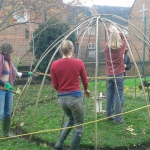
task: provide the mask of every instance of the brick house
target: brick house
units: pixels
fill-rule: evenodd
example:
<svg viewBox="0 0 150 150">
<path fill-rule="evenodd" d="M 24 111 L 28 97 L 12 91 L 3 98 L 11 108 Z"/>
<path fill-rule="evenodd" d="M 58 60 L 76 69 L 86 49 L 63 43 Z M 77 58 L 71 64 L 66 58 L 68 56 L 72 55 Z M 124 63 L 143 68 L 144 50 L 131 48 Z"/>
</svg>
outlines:
<svg viewBox="0 0 150 150">
<path fill-rule="evenodd" d="M 84 61 L 88 74 L 88 76 L 93 76 L 95 71 L 96 49 L 96 31 L 95 22 L 94 25 L 88 26 L 89 25 L 83 26 L 76 31 L 78 40 L 76 44 L 75 45 L 76 50 L 75 51 L 76 56 Z M 131 7 L 125 7 L 105 6 L 101 6 L 95 5 L 90 8 L 89 7 L 83 8 L 84 7 L 79 8 L 75 8 L 78 9 L 78 14 L 82 13 L 84 8 L 84 13 L 86 16 L 87 17 L 83 19 L 89 19 L 87 18 L 98 14 L 113 14 L 121 17 L 125 19 L 128 19 L 128 15 L 130 8 Z M 105 44 L 107 41 L 106 37 L 106 33 L 105 28 L 102 22 L 99 22 L 99 27 L 98 46 L 98 59 L 99 63 L 98 68 L 99 66 L 99 75 L 105 75 L 105 61 L 104 48 Z M 127 27 L 128 24 L 127 23 L 114 18 L 108 15 L 105 15 L 101 17 L 104 18 L 106 18 L 123 26 Z M 70 21 L 70 24 L 73 26 L 77 25 L 79 22 L 75 20 L 71 21 L 73 22 Z M 73 13 L 76 14 L 76 12 Z"/>
<path fill-rule="evenodd" d="M 147 37 L 149 41 L 150 39 L 150 4 L 149 0 L 135 0 L 129 13 L 129 22 L 131 23 L 144 33 Z M 149 48 L 147 48 L 146 44 L 143 43 L 142 40 L 141 40 L 130 34 L 129 35 L 129 36 L 133 44 L 131 44 L 131 46 L 133 50 L 133 54 L 135 58 L 136 61 L 143 61 L 149 62 L 150 60 L 150 53 Z M 129 30 L 132 30 L 138 36 L 144 39 L 144 37 L 139 31 L 129 24 Z M 134 47 L 134 45 L 137 49 L 136 51 Z M 138 56 L 137 51 L 139 54 L 139 56 Z M 140 56 L 140 59 L 139 57 Z"/>
<path fill-rule="evenodd" d="M 21 24 L 19 25 L 13 26 L 8 28 L 0 33 L 0 43 L 7 42 L 11 43 L 13 46 L 13 52 L 14 50 L 12 57 L 15 64 L 16 66 L 19 61 L 19 65 L 20 66 L 27 66 L 32 64 L 34 59 L 34 57 L 32 57 L 32 53 L 30 53 L 28 52 L 30 48 L 29 41 L 31 40 L 31 36 L 33 32 L 37 27 L 37 25 L 35 24 Z M 18 60 L 22 60 L 20 61 Z"/>
<path fill-rule="evenodd" d="M 33 61 L 33 57 L 32 53 L 28 53 L 28 51 L 30 47 L 29 42 L 32 38 L 32 34 L 34 31 L 38 26 L 38 24 L 26 23 L 28 24 L 20 24 L 16 26 L 13 26 L 2 32 L 0 32 L 0 43 L 7 41 L 13 44 L 14 48 L 14 53 L 13 55 L 14 61 L 18 62 L 17 61 L 19 57 L 21 59 L 21 63 L 18 65 L 25 65 L 29 66 L 31 65 Z M 113 14 L 121 17 L 127 19 L 127 15 L 130 8 L 126 7 L 103 6 L 94 5 L 92 8 L 86 7 L 77 7 L 70 10 L 72 14 L 76 16 L 71 16 L 72 20 L 68 20 L 71 26 L 75 26 L 76 25 L 87 17 L 97 14 Z M 85 63 L 94 62 L 95 62 L 95 47 L 96 49 L 95 43 L 96 39 L 95 38 L 95 27 L 89 26 L 86 31 L 83 40 L 81 36 L 81 34 L 85 29 L 85 27 L 81 28 L 80 28 L 76 31 L 77 35 L 78 41 L 75 46 L 76 48 L 76 52 L 75 50 L 76 57 L 78 57 L 82 59 Z M 99 30 L 99 62 L 104 62 L 105 60 L 103 49 L 106 42 L 106 33 L 102 24 L 101 23 Z M 115 22 L 120 24 L 122 22 L 117 22 L 115 19 L 108 16 L 104 16 L 107 18 Z M 24 21 L 23 19 L 19 19 L 18 22 L 20 21 L 20 23 Z M 43 16 L 43 22 L 45 21 L 45 16 Z M 79 45 L 79 42 L 80 44 L 82 39 L 82 43 L 83 44 Z M 39 23 L 38 19 L 35 21 Z M 123 25 L 126 26 L 126 24 Z M 80 50 L 79 48 L 80 45 Z"/>
<path fill-rule="evenodd" d="M 131 25 L 129 23 L 128 27 L 130 31 L 131 30 L 134 33 L 139 37 L 142 39 L 140 39 L 136 37 L 130 33 L 129 32 L 129 37 L 131 41 L 130 44 L 134 58 L 137 64 L 141 74 L 145 75 L 148 74 L 149 76 L 150 64 L 150 48 L 141 40 L 146 40 L 149 44 L 150 36 L 150 5 L 149 0 L 135 0 L 133 4 L 129 13 L 129 22 L 134 25 L 133 26 Z M 142 33 L 141 34 L 137 29 L 139 29 Z M 143 37 L 146 35 L 147 39 Z M 136 29 L 135 27 L 134 26 L 135 26 L 138 28 Z"/>
<path fill-rule="evenodd" d="M 90 25 L 84 34 L 84 38 L 82 38 L 81 33 L 82 35 L 86 27 L 79 28 L 77 31 L 77 35 L 78 41 L 76 44 L 76 56 L 82 59 L 86 62 L 91 62 L 95 61 L 95 51 L 96 45 L 95 47 L 96 37 L 95 39 L 96 31 L 95 26 L 93 27 L 91 26 Z M 89 17 L 93 15 L 100 14 L 113 14 L 121 17 L 125 19 L 128 19 L 128 13 L 130 9 L 130 7 L 125 7 L 107 6 L 102 6 L 94 5 L 90 8 L 88 7 L 86 8 L 84 13 Z M 106 32 L 104 27 L 102 23 L 100 21 L 99 36 L 99 57 L 99 62 L 104 61 L 104 56 L 103 52 L 104 46 L 106 42 Z M 110 16 L 102 16 L 102 18 L 106 18 L 123 26 L 127 27 L 127 23 L 120 20 L 118 20 Z M 79 50 L 79 45 L 81 42 L 82 40 L 82 45 L 81 43 L 80 48 Z M 75 25 L 71 22 L 73 26 Z M 80 9 L 83 10 L 83 8 Z"/>
<path fill-rule="evenodd" d="M 29 52 L 30 46 L 30 41 L 32 40 L 33 36 L 33 32 L 37 29 L 39 25 L 45 22 L 50 19 L 58 18 L 63 20 L 67 20 L 66 18 L 66 14 L 67 10 L 66 5 L 64 8 L 64 4 L 62 0 L 53 0 L 49 1 L 51 2 L 48 6 L 46 5 L 43 13 L 41 13 L 41 16 L 36 16 L 35 12 L 27 11 L 31 13 L 17 14 L 12 14 L 11 17 L 12 17 L 14 22 L 13 23 L 11 26 L 0 32 L 0 44 L 4 42 L 8 42 L 12 44 L 13 46 L 13 51 L 14 51 L 12 56 L 14 64 L 18 66 L 24 66 L 31 67 L 29 66 L 33 65 L 34 59 L 33 53 L 35 52 Z M 0 9 L 0 12 L 2 12 L 4 13 L 2 9 Z M 35 18 L 31 21 L 29 20 L 32 18 Z M 16 23 L 18 25 L 12 25 Z M 33 5 L 36 6 L 36 5 L 37 4 Z M 18 63 L 19 61 L 19 65 Z"/>
<path fill-rule="evenodd" d="M 102 14 L 102 18 L 105 18 L 116 23 L 121 25 L 125 27 L 128 27 L 128 24 L 125 22 L 119 19 L 112 17 L 114 16 L 108 15 L 106 14 L 110 14 L 118 16 L 124 19 L 128 20 L 128 13 L 130 9 L 130 7 L 126 7 L 114 6 L 102 6 L 94 5 L 91 10 L 93 10 L 93 7 L 95 11 L 92 12 L 97 12 L 97 14 Z M 100 52 L 103 51 L 105 43 L 107 42 L 106 33 L 105 29 L 102 23 L 100 25 L 99 33 L 100 31 L 99 36 L 100 34 L 99 39 L 100 42 L 99 43 Z M 126 30 L 122 29 L 124 33 L 125 32 L 126 34 Z"/>
</svg>

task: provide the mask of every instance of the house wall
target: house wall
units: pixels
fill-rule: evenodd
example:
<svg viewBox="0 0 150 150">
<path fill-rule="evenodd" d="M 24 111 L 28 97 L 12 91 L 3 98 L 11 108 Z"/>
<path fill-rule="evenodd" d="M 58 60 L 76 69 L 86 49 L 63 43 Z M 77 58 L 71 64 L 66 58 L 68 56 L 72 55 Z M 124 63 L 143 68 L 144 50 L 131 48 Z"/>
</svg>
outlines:
<svg viewBox="0 0 150 150">
<path fill-rule="evenodd" d="M 33 30 L 34 32 L 37 27 L 37 25 L 35 24 L 18 24 L 20 25 L 13 26 L 8 28 L 0 33 L 0 43 L 7 42 L 11 43 L 13 46 L 13 52 L 12 56 L 14 64 L 18 64 L 20 66 L 22 66 L 31 65 L 31 64 L 34 59 L 34 56 L 33 58 L 32 53 L 29 53 L 30 45 L 30 39 L 31 41 Z M 19 64 L 18 63 L 19 61 Z"/>
<path fill-rule="evenodd" d="M 134 36 L 130 33 L 129 34 L 129 38 L 131 41 L 130 43 L 133 55 L 136 61 L 144 61 L 144 56 L 145 56 L 145 61 L 150 61 L 150 53 L 149 51 L 150 49 L 146 47 L 144 50 L 144 45 L 142 40 L 144 39 L 144 36 L 134 27 L 135 25 L 143 34 L 145 29 L 146 33 L 146 35 L 149 41 L 150 37 L 150 4 L 149 0 L 135 0 L 135 2 L 131 9 L 130 13 L 129 14 L 129 22 L 134 25 L 133 27 L 129 24 L 128 28 L 139 37 L 141 37 L 141 39 L 139 39 Z M 145 4 L 145 8 L 149 10 L 145 11 L 146 22 L 143 22 L 143 16 L 140 10 L 142 10 L 143 4 Z M 145 55 L 144 55 L 144 51 L 145 51 Z M 140 59 L 139 57 L 140 55 Z"/>
<path fill-rule="evenodd" d="M 129 31 L 129 34 L 127 36 L 129 37 L 129 41 L 133 55 L 129 54 L 131 53 L 129 51 L 128 54 L 130 57 L 131 62 L 133 67 L 128 71 L 128 75 L 132 75 L 137 74 L 137 72 L 133 63 L 135 59 L 135 61 L 138 67 L 140 74 L 143 74 L 143 68 L 144 70 L 145 75 L 149 75 L 150 63 L 150 53 L 149 51 L 150 49 L 146 47 L 145 50 L 145 62 L 142 61 L 144 61 L 143 57 L 144 52 L 143 47 L 144 46 L 143 43 L 142 38 L 143 40 L 143 36 L 139 31 L 138 33 L 137 29 L 141 30 L 141 32 L 144 32 L 142 13 L 138 12 L 142 9 L 143 6 L 141 5 L 145 4 L 145 8 L 149 9 L 145 12 L 146 20 L 146 35 L 149 41 L 150 37 L 150 5 L 149 0 L 136 0 L 129 14 L 129 22 L 130 22 L 134 25 L 132 26 L 129 23 L 128 27 L 128 29 L 142 39 L 139 39 L 131 34 Z M 99 54 L 104 48 L 105 43 L 107 43 L 105 30 L 102 24 L 101 23 L 99 30 Z M 95 69 L 95 64 L 91 63 L 89 66 L 90 61 L 95 62 L 95 59 L 92 59 L 94 60 L 88 58 L 85 62 L 86 67 L 88 71 L 88 75 L 90 76 L 93 74 L 94 77 Z M 101 58 L 99 55 L 99 62 L 101 67 L 99 69 L 99 75 L 104 75 L 106 74 L 105 69 L 106 71 L 106 67 L 104 63 L 105 61 L 103 58 L 103 64 L 100 63 Z M 85 42 L 83 47 L 87 47 L 87 42 Z M 93 14 L 97 13 L 92 8 L 91 11 L 93 10 Z M 134 28 L 133 26 L 135 26 L 138 28 L 136 29 Z M 143 66 L 143 62 L 144 64 L 144 69 Z M 127 25 L 122 25 L 125 26 Z M 88 34 L 87 36 L 89 36 Z"/>
<path fill-rule="evenodd" d="M 85 62 L 85 66 L 88 78 L 89 77 L 94 77 L 95 75 L 95 68 L 96 66 L 94 62 L 93 63 L 89 63 Z M 98 76 L 101 77 L 105 77 L 106 75 L 106 66 L 104 61 L 103 63 L 99 63 L 98 66 Z M 138 73 L 136 68 L 134 64 L 135 63 L 131 63 L 131 69 L 127 71 L 126 70 L 127 76 L 128 77 L 134 78 L 132 77 L 134 76 L 138 77 Z M 145 65 L 146 70 L 145 71 L 145 76 L 150 76 L 150 71 L 149 73 L 150 67 L 150 62 L 146 62 Z M 138 70 L 140 73 L 141 76 L 142 74 L 142 67 L 140 62 L 137 63 Z"/>
<path fill-rule="evenodd" d="M 76 54 L 75 52 L 76 56 L 77 57 L 81 59 L 86 62 L 91 62 L 95 61 L 96 55 L 96 28 L 97 27 L 93 26 L 88 27 L 86 26 L 81 28 L 77 31 L 77 40 L 78 40 L 75 47 L 76 47 Z M 98 57 L 100 62 L 105 60 L 104 53 L 104 48 L 106 41 L 106 37 L 105 32 L 106 32 L 104 27 L 102 23 L 99 24 L 98 42 Z M 91 34 L 88 32 L 89 28 L 93 28 L 94 31 L 91 32 L 94 34 Z M 94 47 L 92 48 L 89 47 L 89 44 L 94 44 Z"/>
<path fill-rule="evenodd" d="M 65 21 L 67 20 L 66 13 L 68 10 L 66 6 L 64 8 L 64 4 L 62 0 L 51 0 L 49 4 L 51 4 L 45 8 L 45 12 L 40 14 L 42 15 L 40 16 L 36 16 L 35 12 L 30 11 L 29 10 L 30 14 L 27 14 L 27 18 L 30 19 L 32 18 L 32 20 L 29 20 L 29 23 L 25 23 L 27 20 L 20 22 L 21 18 L 20 21 L 18 18 L 18 21 L 12 13 L 13 22 L 11 27 L 9 27 L 1 32 L 0 33 L 0 44 L 2 44 L 4 42 L 8 42 L 12 44 L 13 46 L 13 52 L 12 56 L 14 64 L 18 64 L 19 66 L 30 66 L 32 63 L 33 65 L 34 57 L 32 52 L 29 52 L 30 47 L 30 43 L 33 37 L 33 32 L 37 29 L 39 24 L 41 24 L 50 19 L 52 19 L 56 18 Z M 28 37 L 26 37 L 27 32 L 29 33 Z M 16 23 L 19 25 L 12 25 Z M 25 15 L 22 19 L 23 21 L 24 19 Z M 0 11 L 1 14 L 3 12 L 1 11 Z M 17 23 L 21 22 L 20 23 L 20 24 Z M 30 23 L 33 22 L 35 23 Z"/>
<path fill-rule="evenodd" d="M 79 45 L 74 47 L 78 48 L 78 52 L 77 54 L 76 52 L 76 57 L 80 58 L 81 59 L 86 62 L 93 62 L 95 61 L 95 57 L 89 57 L 89 54 L 93 52 L 91 51 L 95 52 L 96 48 L 96 31 L 94 35 L 92 35 L 88 34 L 88 29 L 89 27 L 90 21 L 89 24 L 88 24 L 80 29 L 79 28 L 77 36 L 78 37 L 78 41 L 77 44 Z M 98 41 L 98 58 L 99 62 L 103 62 L 105 61 L 104 50 L 105 44 L 107 41 L 106 29 L 105 28 L 102 22 L 99 22 L 99 26 Z M 91 15 L 97 15 L 102 12 L 97 12 L 102 10 L 98 8 L 100 7 L 98 6 L 92 6 L 90 9 Z M 121 11 L 124 10 L 119 7 L 117 7 L 117 9 L 118 11 L 114 13 L 116 13 L 121 12 L 123 16 L 120 17 L 127 16 L 127 12 L 125 11 Z M 88 46 L 91 42 L 92 43 L 95 45 L 95 48 L 91 49 L 88 48 Z M 123 23 L 120 25 L 128 27 L 127 26 L 127 23 L 124 22 L 124 25 Z M 101 6 L 101 7 L 105 13 L 106 14 L 108 13 L 104 11 L 105 6 Z M 105 16 L 102 15 L 103 20 L 104 19 L 108 17 L 107 15 Z M 115 19 L 111 18 L 109 19 L 113 21 L 117 21 Z M 87 30 L 84 34 L 84 30 L 87 28 Z M 113 7 L 110 7 L 111 11 Z M 117 23 L 119 24 L 121 22 L 115 22 Z M 121 14 L 117 14 L 115 15 L 119 15 Z M 108 6 L 107 9 L 109 10 Z M 94 28 L 96 28 L 95 25 Z M 77 49 L 76 51 L 77 52 Z"/>
</svg>

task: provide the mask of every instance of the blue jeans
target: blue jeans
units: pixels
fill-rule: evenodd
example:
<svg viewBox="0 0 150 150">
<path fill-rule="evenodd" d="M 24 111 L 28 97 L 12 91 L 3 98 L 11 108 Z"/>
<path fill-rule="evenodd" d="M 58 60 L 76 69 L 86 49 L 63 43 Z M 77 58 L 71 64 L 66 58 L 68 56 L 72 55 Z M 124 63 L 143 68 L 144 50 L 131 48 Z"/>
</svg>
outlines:
<svg viewBox="0 0 150 150">
<path fill-rule="evenodd" d="M 124 100 L 125 102 L 124 97 L 124 93 L 121 100 L 122 105 L 123 103 L 124 105 Z"/>
<path fill-rule="evenodd" d="M 11 117 L 12 110 L 13 104 L 13 93 L 8 91 L 2 90 L 0 90 L 0 120 L 1 122 L 2 118 L 9 117 Z"/>
<path fill-rule="evenodd" d="M 81 97 L 74 97 L 66 95 L 62 96 L 59 96 L 58 99 L 59 102 L 61 107 L 65 113 L 69 118 L 68 121 L 73 122 L 74 122 L 74 126 L 75 125 L 83 124 L 84 122 L 84 107 L 83 98 Z M 75 131 L 82 133 L 83 131 L 83 126 L 84 125 L 75 127 Z"/>
<path fill-rule="evenodd" d="M 124 99 L 124 93 L 121 99 L 121 103 L 124 104 L 125 100 Z M 115 100 L 114 99 L 114 101 L 115 101 Z"/>
<path fill-rule="evenodd" d="M 107 95 L 106 110 L 106 116 L 109 117 L 112 115 L 112 112 L 113 102 L 115 107 L 114 110 L 114 114 L 116 115 L 121 113 L 121 103 L 123 95 L 124 85 L 124 73 L 121 74 L 115 76 L 117 77 L 116 79 L 114 79 L 112 78 L 107 80 Z M 121 115 L 114 117 L 115 122 L 116 121 L 120 121 L 121 117 L 122 119 Z M 108 75 L 108 77 L 114 77 L 109 75 Z M 121 78 L 117 78 L 119 77 Z"/>
</svg>

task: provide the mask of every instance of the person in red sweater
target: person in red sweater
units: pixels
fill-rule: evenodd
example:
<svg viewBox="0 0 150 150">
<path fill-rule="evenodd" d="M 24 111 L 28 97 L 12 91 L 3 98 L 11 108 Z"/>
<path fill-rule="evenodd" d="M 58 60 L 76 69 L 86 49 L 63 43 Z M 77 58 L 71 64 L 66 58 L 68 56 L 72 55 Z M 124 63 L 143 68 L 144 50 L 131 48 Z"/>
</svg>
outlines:
<svg viewBox="0 0 150 150">
<path fill-rule="evenodd" d="M 61 46 L 62 58 L 57 60 L 52 63 L 50 70 L 51 78 L 53 87 L 58 91 L 58 100 L 62 109 L 68 117 L 68 119 L 64 125 L 64 128 L 69 127 L 75 125 L 79 125 L 84 123 L 84 109 L 82 92 L 80 88 L 80 77 L 83 84 L 84 90 L 84 95 L 89 98 L 90 93 L 88 89 L 88 81 L 84 64 L 82 60 L 76 58 L 72 58 L 74 47 L 73 49 L 73 44 L 72 42 L 68 40 L 64 40 L 61 44 Z M 70 148 L 70 150 L 78 150 L 79 148 L 80 143 L 83 130 L 83 125 L 75 127 L 74 131 Z M 71 130 L 71 128 L 63 130 L 62 130 L 59 138 L 57 143 L 55 145 L 55 149 L 59 150 L 63 150 L 63 143 L 66 138 Z"/>
<path fill-rule="evenodd" d="M 109 29 L 110 34 L 110 38 L 108 43 L 106 43 L 105 48 L 106 65 L 107 71 L 107 76 L 109 77 L 107 80 L 107 93 L 106 112 L 106 117 L 110 117 L 112 114 L 112 112 L 113 102 L 115 107 L 114 110 L 114 114 L 116 115 L 121 113 L 121 100 L 123 95 L 124 85 L 124 73 L 125 71 L 124 60 L 123 56 L 125 52 L 126 47 L 126 43 L 123 34 L 119 32 L 115 26 L 111 25 Z M 115 123 L 122 123 L 123 121 L 121 114 L 112 118 L 107 119 L 110 120 L 114 120 Z"/>
</svg>

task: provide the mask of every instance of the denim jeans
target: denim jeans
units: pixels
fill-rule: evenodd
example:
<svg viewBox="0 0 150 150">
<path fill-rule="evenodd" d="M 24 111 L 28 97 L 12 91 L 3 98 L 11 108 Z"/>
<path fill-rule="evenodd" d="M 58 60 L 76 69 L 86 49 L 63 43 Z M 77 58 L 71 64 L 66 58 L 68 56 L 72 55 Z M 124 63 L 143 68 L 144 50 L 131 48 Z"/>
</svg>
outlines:
<svg viewBox="0 0 150 150">
<path fill-rule="evenodd" d="M 125 102 L 124 97 L 124 93 L 121 100 L 122 105 L 123 103 L 124 105 L 124 100 Z"/>
<path fill-rule="evenodd" d="M 0 120 L 1 122 L 2 118 L 9 117 L 11 117 L 12 110 L 13 104 L 13 93 L 8 91 L 2 90 L 0 90 Z"/>
<path fill-rule="evenodd" d="M 124 93 L 121 99 L 121 103 L 124 104 L 125 100 L 124 99 Z M 115 101 L 115 100 L 114 99 L 114 101 Z"/>
<path fill-rule="evenodd" d="M 121 74 L 115 76 L 118 78 L 113 79 L 113 76 L 108 75 L 108 77 L 112 77 L 112 78 L 107 80 L 107 95 L 106 110 L 106 116 L 108 117 L 112 115 L 112 112 L 113 102 L 115 107 L 114 110 L 114 114 L 116 115 L 121 113 L 121 103 L 123 95 L 124 85 L 124 73 Z M 122 119 L 121 115 L 114 117 L 115 122 L 116 121 L 120 121 L 121 117 Z"/>
<path fill-rule="evenodd" d="M 61 107 L 65 113 L 69 118 L 68 117 L 68 121 L 73 122 L 74 122 L 74 126 L 75 125 L 83 124 L 84 122 L 84 108 L 83 97 L 74 97 L 66 95 L 62 96 L 59 96 L 58 99 L 59 102 Z M 83 131 L 83 126 L 84 125 L 75 127 L 75 131 L 82 133 Z"/>
</svg>

